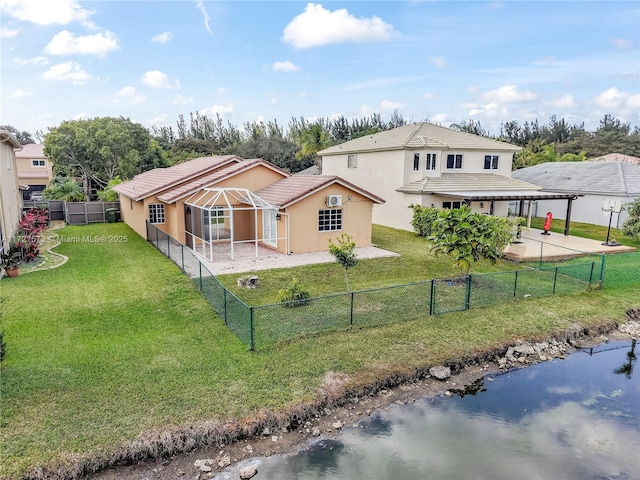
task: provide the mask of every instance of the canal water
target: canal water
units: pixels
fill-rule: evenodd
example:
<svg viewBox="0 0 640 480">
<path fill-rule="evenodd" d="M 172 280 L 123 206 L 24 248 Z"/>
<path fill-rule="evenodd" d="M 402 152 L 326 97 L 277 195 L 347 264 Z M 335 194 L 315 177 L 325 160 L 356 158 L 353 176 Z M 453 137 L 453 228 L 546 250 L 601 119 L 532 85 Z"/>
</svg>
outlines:
<svg viewBox="0 0 640 480">
<path fill-rule="evenodd" d="M 450 397 L 442 396 L 392 408 L 369 417 L 356 427 L 344 428 L 337 440 L 320 440 L 309 448 L 294 455 L 254 459 L 258 466 L 256 480 L 369 479 L 640 479 L 640 367 L 636 363 L 631 341 L 612 343 L 574 353 L 563 360 L 555 360 L 523 369 L 486 377 L 471 387 Z M 227 473 L 216 478 L 237 478 L 237 473 L 232 477 Z"/>
</svg>

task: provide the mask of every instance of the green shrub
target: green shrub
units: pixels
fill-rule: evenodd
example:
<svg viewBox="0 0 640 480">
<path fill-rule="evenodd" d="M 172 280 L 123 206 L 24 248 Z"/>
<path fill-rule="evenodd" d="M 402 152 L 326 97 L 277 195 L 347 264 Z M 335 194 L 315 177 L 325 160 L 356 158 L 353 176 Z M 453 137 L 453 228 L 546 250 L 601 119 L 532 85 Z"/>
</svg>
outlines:
<svg viewBox="0 0 640 480">
<path fill-rule="evenodd" d="M 297 278 L 293 278 L 289 285 L 279 290 L 277 294 L 277 301 L 285 304 L 286 307 L 298 307 L 308 305 L 310 296 L 309 292 L 301 285 Z"/>
<path fill-rule="evenodd" d="M 439 210 L 435 208 L 425 207 L 413 204 L 409 206 L 413 211 L 413 218 L 411 223 L 417 235 L 423 237 L 427 237 L 431 235 L 434 222 L 438 215 Z"/>
</svg>

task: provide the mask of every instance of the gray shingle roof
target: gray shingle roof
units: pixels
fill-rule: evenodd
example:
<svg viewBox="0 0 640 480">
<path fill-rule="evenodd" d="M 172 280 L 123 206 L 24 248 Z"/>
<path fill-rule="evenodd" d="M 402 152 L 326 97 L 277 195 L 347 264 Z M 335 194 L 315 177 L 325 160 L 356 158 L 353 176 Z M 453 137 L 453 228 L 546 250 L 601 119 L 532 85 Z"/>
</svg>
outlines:
<svg viewBox="0 0 640 480">
<path fill-rule="evenodd" d="M 622 195 L 640 195 L 640 165 L 618 162 L 549 162 L 525 168 L 512 172 L 512 177 L 525 181 L 534 182 L 546 191 L 559 191 L 589 194 Z"/>
<path fill-rule="evenodd" d="M 406 193 L 421 194 L 455 192 L 511 192 L 534 191 L 542 190 L 539 186 L 519 180 L 503 176 L 490 173 L 451 173 L 447 174 L 443 174 L 439 177 L 428 177 L 405 185 L 397 190 Z"/>
<path fill-rule="evenodd" d="M 421 149 L 425 148 L 457 150 L 468 149 L 476 150 L 517 152 L 522 149 L 517 146 L 476 135 L 458 131 L 428 123 L 427 122 L 408 124 L 397 128 L 358 138 L 329 148 L 318 152 L 318 155 L 323 156 L 363 152 L 408 149 Z"/>
</svg>

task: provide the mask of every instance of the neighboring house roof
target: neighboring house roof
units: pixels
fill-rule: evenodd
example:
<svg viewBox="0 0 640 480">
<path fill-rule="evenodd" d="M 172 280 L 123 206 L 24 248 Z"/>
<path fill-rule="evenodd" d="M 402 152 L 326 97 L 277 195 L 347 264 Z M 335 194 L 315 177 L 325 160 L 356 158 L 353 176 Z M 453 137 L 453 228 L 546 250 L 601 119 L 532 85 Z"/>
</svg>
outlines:
<svg viewBox="0 0 640 480">
<path fill-rule="evenodd" d="M 419 194 L 436 194 L 448 192 L 495 192 L 538 191 L 543 189 L 536 185 L 523 181 L 491 173 L 445 173 L 438 177 L 427 177 L 417 181 L 409 183 L 396 190 L 404 193 Z"/>
<path fill-rule="evenodd" d="M 512 176 L 521 180 L 534 182 L 542 187 L 546 191 L 558 191 L 573 192 L 585 194 L 626 195 L 640 195 L 640 165 L 634 165 L 629 163 L 613 162 L 549 162 L 513 171 Z"/>
<path fill-rule="evenodd" d="M 463 149 L 516 152 L 522 149 L 517 146 L 484 137 L 439 126 L 426 122 L 409 124 L 389 130 L 358 138 L 326 149 L 318 152 L 318 156 L 326 156 L 352 153 L 412 149 L 420 149 L 431 148 L 441 150 L 459 150 Z"/>
<path fill-rule="evenodd" d="M 227 164 L 243 161 L 243 159 L 234 155 L 227 156 L 207 157 L 201 157 L 167 168 L 159 168 L 148 171 L 135 176 L 132 180 L 122 183 L 113 187 L 113 190 L 134 200 L 138 201 L 151 195 L 161 192 L 214 170 L 218 169 Z"/>
<path fill-rule="evenodd" d="M 321 174 L 320 169 L 318 165 L 313 165 L 313 166 L 298 172 L 294 174 L 297 175 L 319 175 Z"/>
<path fill-rule="evenodd" d="M 20 143 L 12 133 L 6 130 L 0 130 L 0 141 L 3 143 L 8 143 L 14 148 L 19 149 L 23 147 Z"/>
<path fill-rule="evenodd" d="M 22 150 L 16 153 L 16 158 L 46 158 L 43 152 L 44 144 L 27 144 L 23 146 Z"/>
<path fill-rule="evenodd" d="M 618 162 L 629 163 L 633 164 L 640 165 L 640 158 L 622 154 L 618 153 L 612 153 L 598 157 L 592 158 L 587 161 L 600 162 Z"/>
<path fill-rule="evenodd" d="M 250 160 L 244 160 L 237 163 L 233 163 L 222 168 L 216 170 L 209 174 L 200 177 L 165 192 L 158 196 L 159 200 L 166 203 L 172 203 L 181 198 L 188 196 L 205 187 L 212 186 L 221 181 L 234 176 L 240 173 L 256 167 L 260 165 L 275 171 L 286 177 L 291 174 L 270 163 L 261 159 L 252 159 Z"/>
<path fill-rule="evenodd" d="M 297 202 L 320 189 L 336 183 L 352 190 L 368 198 L 374 202 L 380 204 L 384 203 L 383 199 L 337 176 L 323 175 L 294 175 L 278 181 L 263 188 L 254 193 L 267 202 L 274 205 L 285 208 Z"/>
</svg>

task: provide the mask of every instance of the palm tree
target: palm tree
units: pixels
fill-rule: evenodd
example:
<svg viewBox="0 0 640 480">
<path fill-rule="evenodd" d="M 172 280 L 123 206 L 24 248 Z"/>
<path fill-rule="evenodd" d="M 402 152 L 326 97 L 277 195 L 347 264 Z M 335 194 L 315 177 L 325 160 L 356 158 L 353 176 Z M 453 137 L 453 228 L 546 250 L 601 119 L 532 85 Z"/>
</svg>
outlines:
<svg viewBox="0 0 640 480">
<path fill-rule="evenodd" d="M 72 179 L 62 181 L 52 182 L 43 192 L 43 198 L 50 200 L 61 200 L 68 202 L 84 201 L 86 198 L 81 185 Z"/>
<path fill-rule="evenodd" d="M 317 158 L 317 153 L 322 150 L 329 147 L 332 143 L 329 132 L 326 131 L 318 122 L 312 124 L 302 132 L 300 139 L 300 149 L 295 156 L 299 160 L 310 155 L 316 157 L 316 161 L 319 165 L 319 158 Z"/>
</svg>

